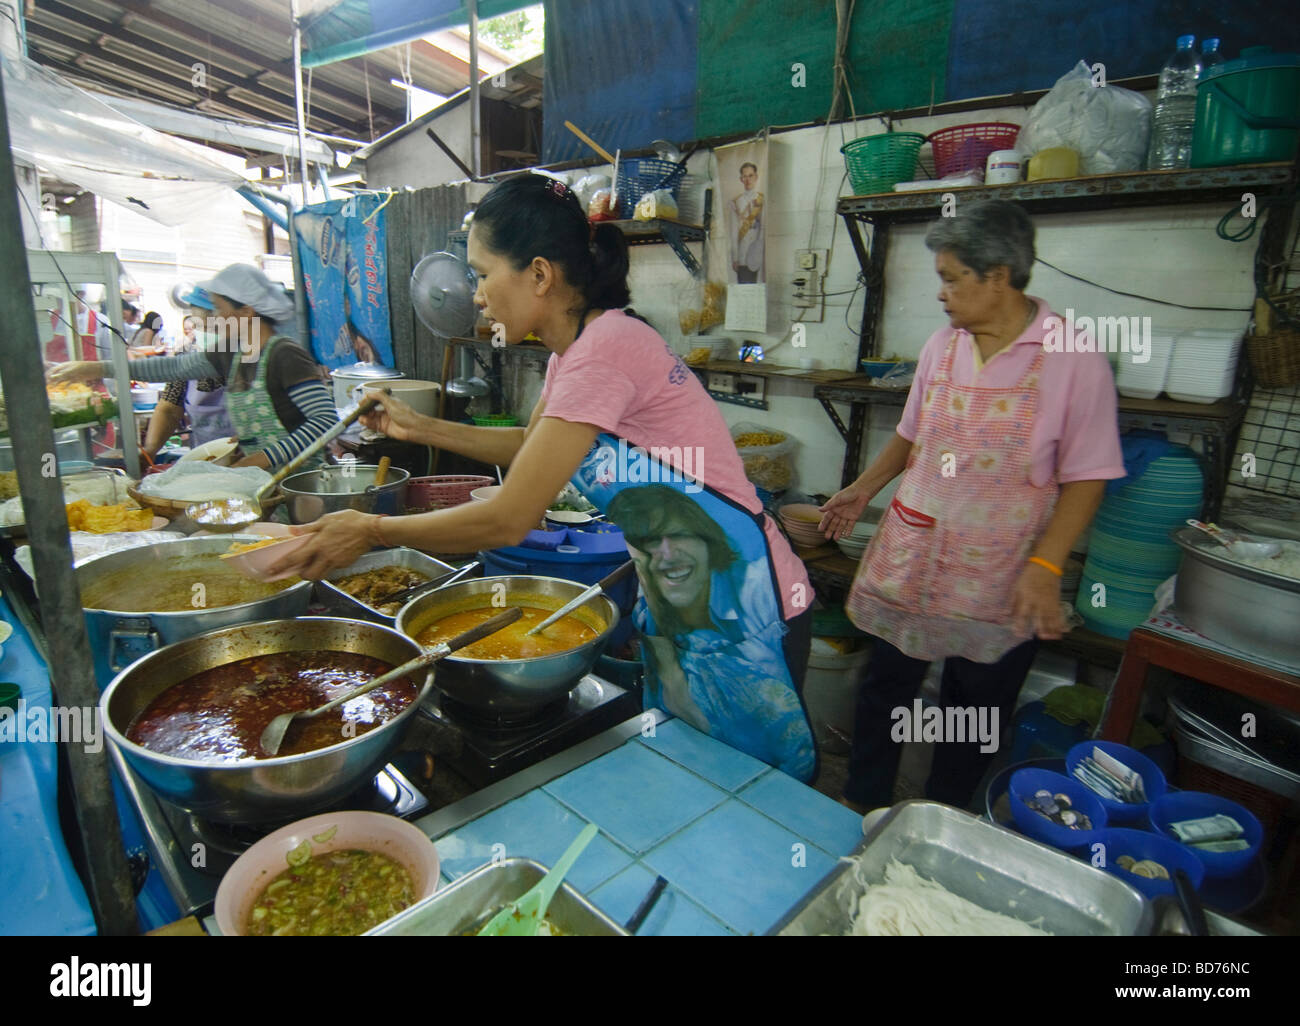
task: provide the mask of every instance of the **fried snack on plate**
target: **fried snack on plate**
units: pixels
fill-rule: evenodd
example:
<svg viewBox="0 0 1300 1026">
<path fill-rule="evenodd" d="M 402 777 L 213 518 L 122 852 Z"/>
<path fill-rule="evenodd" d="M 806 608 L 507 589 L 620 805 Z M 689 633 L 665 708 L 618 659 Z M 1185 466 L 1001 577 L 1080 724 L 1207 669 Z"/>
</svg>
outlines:
<svg viewBox="0 0 1300 1026">
<path fill-rule="evenodd" d="M 100 534 L 148 530 L 152 525 L 154 516 L 150 510 L 130 507 L 125 504 L 96 505 L 83 498 L 65 506 L 70 529 Z"/>
</svg>

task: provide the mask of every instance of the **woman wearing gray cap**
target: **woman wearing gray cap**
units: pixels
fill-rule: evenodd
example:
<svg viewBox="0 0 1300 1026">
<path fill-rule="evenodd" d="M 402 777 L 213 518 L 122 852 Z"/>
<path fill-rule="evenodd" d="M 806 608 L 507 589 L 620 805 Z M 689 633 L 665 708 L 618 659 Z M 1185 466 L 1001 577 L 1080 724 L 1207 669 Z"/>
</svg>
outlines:
<svg viewBox="0 0 1300 1026">
<path fill-rule="evenodd" d="M 245 455 L 237 465 L 272 469 L 285 464 L 338 422 L 336 408 L 311 355 L 283 332 L 293 317 L 294 305 L 282 288 L 252 265 L 234 264 L 200 286 L 210 296 L 215 312 L 206 350 L 170 357 L 155 357 L 132 361 L 131 370 L 141 380 L 168 381 L 219 378 L 225 382 L 225 404 Z M 112 365 L 99 360 L 61 364 L 50 372 L 50 382 L 87 381 L 112 376 Z"/>
</svg>

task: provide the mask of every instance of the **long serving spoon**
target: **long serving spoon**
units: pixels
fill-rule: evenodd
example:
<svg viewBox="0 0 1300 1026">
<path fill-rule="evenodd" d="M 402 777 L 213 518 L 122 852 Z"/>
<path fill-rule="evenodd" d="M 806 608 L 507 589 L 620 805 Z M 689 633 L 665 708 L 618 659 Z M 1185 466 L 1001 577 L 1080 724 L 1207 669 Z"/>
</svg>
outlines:
<svg viewBox="0 0 1300 1026">
<path fill-rule="evenodd" d="M 1281 545 L 1275 542 L 1263 542 L 1247 540 L 1233 532 L 1228 531 L 1214 524 L 1209 524 L 1193 519 L 1187 519 L 1187 524 L 1205 533 L 1226 547 L 1235 556 L 1242 558 L 1269 558 L 1277 556 L 1281 551 Z"/>
<path fill-rule="evenodd" d="M 541 881 L 514 902 L 502 909 L 478 932 L 478 936 L 535 936 L 553 897 L 563 881 L 564 877 L 597 833 L 599 828 L 593 823 L 589 823 Z"/>
<path fill-rule="evenodd" d="M 216 533 L 234 533 L 259 520 L 262 515 L 262 499 L 277 485 L 297 470 L 308 460 L 320 452 L 333 440 L 345 432 L 350 425 L 381 402 L 377 397 L 364 400 L 355 409 L 299 454 L 288 462 L 257 490 L 251 499 L 239 497 L 193 503 L 186 507 L 186 515 L 207 530 Z"/>
<path fill-rule="evenodd" d="M 522 609 L 513 606 L 471 629 L 423 651 L 421 655 L 369 682 L 348 691 L 326 703 L 313 709 L 279 714 L 271 720 L 261 735 L 260 745 L 266 755 L 272 757 L 277 754 L 291 723 L 296 719 L 313 719 L 342 704 L 433 663 L 454 651 L 467 646 L 512 624 L 522 616 Z"/>
<path fill-rule="evenodd" d="M 629 574 L 634 567 L 633 561 L 628 560 L 601 580 L 588 588 L 548 617 L 525 633 L 525 637 L 537 634 L 573 611 L 591 598 L 613 586 Z"/>
</svg>

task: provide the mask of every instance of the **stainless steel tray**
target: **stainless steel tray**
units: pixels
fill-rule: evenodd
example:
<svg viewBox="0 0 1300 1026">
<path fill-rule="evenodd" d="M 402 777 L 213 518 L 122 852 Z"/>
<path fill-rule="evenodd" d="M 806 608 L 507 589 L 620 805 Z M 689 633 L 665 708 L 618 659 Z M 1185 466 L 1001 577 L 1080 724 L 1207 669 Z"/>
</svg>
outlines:
<svg viewBox="0 0 1300 1026">
<path fill-rule="evenodd" d="M 898 804 L 881 819 L 852 854 L 863 859 L 866 878 L 870 883 L 883 882 L 885 866 L 895 858 L 957 895 L 991 911 L 999 912 L 1060 935 L 1132 935 L 1150 933 L 1151 911 L 1140 892 L 1100 869 L 960 810 L 936 802 L 914 801 Z M 768 933 L 788 936 L 845 935 L 850 931 L 851 909 L 864 891 L 849 875 L 849 863 L 839 865 Z"/>
<path fill-rule="evenodd" d="M 426 574 L 431 579 L 451 571 L 455 568 L 415 549 L 403 547 L 368 553 L 349 566 L 333 572 L 325 579 L 316 583 L 315 600 L 336 614 L 393 626 L 397 616 L 385 614 L 361 602 L 334 585 L 330 581 L 386 566 L 393 566 Z"/>
<path fill-rule="evenodd" d="M 519 898 L 545 876 L 547 868 L 530 859 L 510 858 L 487 864 L 369 931 L 367 936 L 459 936 L 474 932 L 502 907 Z M 581 936 L 628 936 L 627 931 L 590 903 L 585 897 L 566 882 L 557 890 L 545 917 L 563 934 Z"/>
</svg>

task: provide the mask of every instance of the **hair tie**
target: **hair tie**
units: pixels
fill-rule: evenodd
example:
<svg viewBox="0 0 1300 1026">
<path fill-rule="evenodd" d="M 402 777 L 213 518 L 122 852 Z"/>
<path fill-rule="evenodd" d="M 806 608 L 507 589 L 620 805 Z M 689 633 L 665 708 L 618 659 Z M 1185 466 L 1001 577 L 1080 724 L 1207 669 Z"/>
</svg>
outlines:
<svg viewBox="0 0 1300 1026">
<path fill-rule="evenodd" d="M 569 190 L 565 183 L 557 179 L 550 179 L 545 187 L 560 199 L 567 199 L 569 194 Z"/>
</svg>

